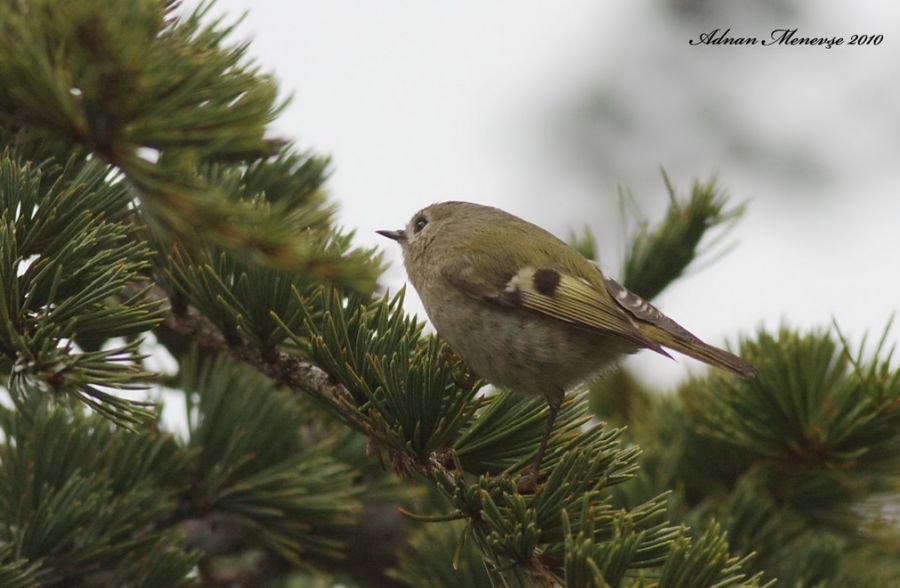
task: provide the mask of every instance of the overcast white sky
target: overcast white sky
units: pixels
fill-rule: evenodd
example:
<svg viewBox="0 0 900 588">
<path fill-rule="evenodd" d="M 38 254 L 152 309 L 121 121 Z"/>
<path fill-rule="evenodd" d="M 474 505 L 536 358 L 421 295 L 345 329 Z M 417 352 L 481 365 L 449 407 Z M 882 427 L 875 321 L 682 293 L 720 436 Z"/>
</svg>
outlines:
<svg viewBox="0 0 900 588">
<path fill-rule="evenodd" d="M 658 169 L 663 164 L 680 188 L 717 170 L 720 182 L 738 200 L 751 200 L 749 212 L 734 234 L 739 246 L 720 262 L 673 285 L 656 301 L 664 311 L 710 343 L 720 344 L 763 325 L 773 329 L 784 321 L 806 327 L 830 325 L 832 315 L 854 339 L 867 330 L 879 331 L 900 305 L 900 85 L 897 74 L 900 9 L 891 1 L 715 2 L 660 1 L 604 2 L 476 1 L 436 2 L 220 0 L 215 13 L 248 14 L 234 39 L 253 38 L 251 53 L 295 98 L 276 126 L 277 133 L 335 159 L 329 191 L 341 207 L 341 222 L 357 229 L 360 244 L 379 243 L 375 229 L 401 227 L 416 210 L 439 199 L 464 199 L 504 208 L 564 236 L 569 228 L 587 225 L 600 236 L 603 268 L 617 277 L 623 250 L 615 188 L 628 185 L 650 218 L 658 218 L 666 202 Z M 768 37 L 772 29 L 799 27 L 798 36 L 884 35 L 879 46 L 803 47 L 691 47 L 688 40 L 716 28 L 730 28 L 734 36 Z M 668 384 L 699 365 L 685 358 L 675 362 L 649 355 L 637 360 L 644 378 Z M 394 264 L 384 280 L 392 290 L 405 282 L 398 250 L 384 242 Z M 415 294 L 410 293 L 409 309 L 420 312 Z"/>
</svg>

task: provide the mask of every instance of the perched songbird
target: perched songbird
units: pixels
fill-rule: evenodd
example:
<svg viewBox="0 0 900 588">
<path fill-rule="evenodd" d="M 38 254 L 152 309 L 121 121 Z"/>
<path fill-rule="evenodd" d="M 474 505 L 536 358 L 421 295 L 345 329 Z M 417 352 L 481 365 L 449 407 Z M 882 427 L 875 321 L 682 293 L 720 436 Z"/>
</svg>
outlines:
<svg viewBox="0 0 900 588">
<path fill-rule="evenodd" d="M 550 406 L 546 428 L 533 466 L 536 480 L 552 427 L 566 390 L 597 376 L 617 358 L 646 347 L 667 356 L 666 347 L 747 378 L 755 374 L 755 368 L 737 356 L 705 343 L 648 303 L 603 274 L 592 262 L 544 229 L 496 208 L 463 202 L 433 203 L 415 214 L 404 229 L 377 232 L 400 243 L 409 280 L 415 288 L 435 329 L 478 375 L 493 384 L 521 394 L 544 396 Z"/>
</svg>

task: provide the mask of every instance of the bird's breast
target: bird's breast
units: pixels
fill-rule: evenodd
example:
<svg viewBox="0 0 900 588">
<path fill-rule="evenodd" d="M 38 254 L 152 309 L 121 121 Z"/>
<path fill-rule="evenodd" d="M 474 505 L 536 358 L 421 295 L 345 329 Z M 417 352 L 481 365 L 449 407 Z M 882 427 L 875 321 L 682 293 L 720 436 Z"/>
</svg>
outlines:
<svg viewBox="0 0 900 588">
<path fill-rule="evenodd" d="M 593 377 L 624 353 L 633 352 L 633 346 L 617 338 L 578 329 L 568 323 L 527 310 L 512 308 L 473 298 L 452 287 L 419 291 L 424 307 L 435 329 L 462 358 L 474 372 L 491 383 L 527 395 L 555 395 Z"/>
</svg>

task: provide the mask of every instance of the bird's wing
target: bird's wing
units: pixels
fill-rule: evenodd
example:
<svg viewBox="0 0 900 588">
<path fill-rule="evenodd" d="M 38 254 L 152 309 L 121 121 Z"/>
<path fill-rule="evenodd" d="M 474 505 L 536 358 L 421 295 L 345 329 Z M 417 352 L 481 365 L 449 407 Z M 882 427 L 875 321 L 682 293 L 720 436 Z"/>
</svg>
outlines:
<svg viewBox="0 0 900 588">
<path fill-rule="evenodd" d="M 607 290 L 615 302 L 631 316 L 642 322 L 652 324 L 675 337 L 688 343 L 702 343 L 702 341 L 641 297 L 635 294 L 611 278 L 603 276 L 603 280 Z"/>
<path fill-rule="evenodd" d="M 622 337 L 641 347 L 646 347 L 667 355 L 661 347 L 642 332 L 628 314 L 612 301 L 608 293 L 601 290 L 587 280 L 550 267 L 525 267 L 506 281 L 499 281 L 497 286 L 475 278 L 476 272 L 465 266 L 458 266 L 444 272 L 444 276 L 451 284 L 469 296 L 494 304 L 536 312 L 551 318 L 564 321 L 584 330 L 597 331 Z"/>
</svg>

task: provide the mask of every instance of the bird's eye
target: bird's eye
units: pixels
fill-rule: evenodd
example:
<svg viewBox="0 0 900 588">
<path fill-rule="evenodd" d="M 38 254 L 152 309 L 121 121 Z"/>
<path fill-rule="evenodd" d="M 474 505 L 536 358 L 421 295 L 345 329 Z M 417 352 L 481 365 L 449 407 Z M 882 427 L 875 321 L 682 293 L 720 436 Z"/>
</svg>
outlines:
<svg viewBox="0 0 900 588">
<path fill-rule="evenodd" d="M 424 217 L 420 217 L 415 220 L 414 227 L 414 233 L 418 233 L 428 224 L 428 220 Z"/>
</svg>

